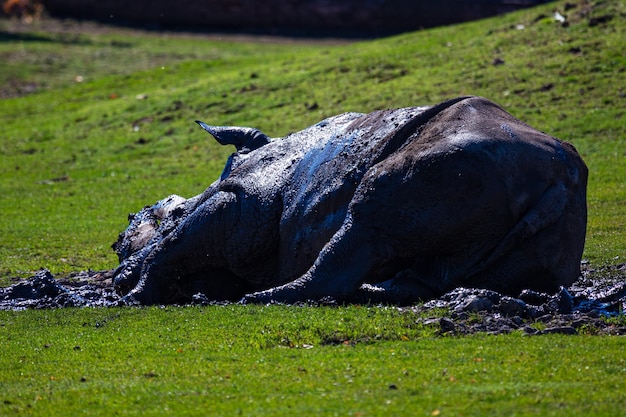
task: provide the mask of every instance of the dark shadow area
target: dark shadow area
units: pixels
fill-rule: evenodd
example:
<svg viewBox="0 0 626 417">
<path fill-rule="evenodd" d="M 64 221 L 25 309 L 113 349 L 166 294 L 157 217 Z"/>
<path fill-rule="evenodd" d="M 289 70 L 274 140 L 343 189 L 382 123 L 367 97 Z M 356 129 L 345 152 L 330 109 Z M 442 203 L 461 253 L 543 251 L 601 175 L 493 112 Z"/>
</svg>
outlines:
<svg viewBox="0 0 626 417">
<path fill-rule="evenodd" d="M 92 41 L 82 36 L 78 33 L 54 33 L 38 34 L 19 31 L 11 31 L 11 32 L 0 30 L 0 42 L 34 42 L 59 43 L 69 45 L 85 45 L 92 44 Z"/>
<path fill-rule="evenodd" d="M 30 33 L 18 33 L 8 32 L 0 30 L 0 42 L 13 42 L 17 41 L 26 42 L 52 42 L 56 41 L 47 36 L 41 35 L 37 35 Z"/>
<path fill-rule="evenodd" d="M 326 0 L 240 0 L 235 2 L 227 0 L 167 0 L 127 2 L 120 0 L 45 0 L 44 4 L 46 11 L 53 17 L 95 21 L 120 26 L 129 26 L 149 30 L 188 31 L 214 33 L 283 36 L 299 38 L 330 38 L 334 37 L 349 38 L 373 38 L 438 26 L 464 22 L 501 14 L 550 2 L 552 0 L 476 0 L 472 1 L 458 0 L 419 1 L 413 0 L 339 0 L 331 2 Z"/>
</svg>

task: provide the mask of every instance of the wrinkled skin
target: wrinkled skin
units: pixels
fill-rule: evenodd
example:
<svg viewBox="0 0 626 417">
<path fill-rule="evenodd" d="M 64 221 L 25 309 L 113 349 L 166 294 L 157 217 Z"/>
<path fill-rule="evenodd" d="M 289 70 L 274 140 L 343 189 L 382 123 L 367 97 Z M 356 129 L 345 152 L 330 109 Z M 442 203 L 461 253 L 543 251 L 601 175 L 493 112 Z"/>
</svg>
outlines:
<svg viewBox="0 0 626 417">
<path fill-rule="evenodd" d="M 231 156 L 221 177 L 202 194 L 188 200 L 174 195 L 131 217 L 130 225 L 113 246 L 121 259 L 114 281 L 125 302 L 145 304 L 183 302 L 199 291 L 212 300 L 240 300 L 247 302 L 293 302 L 331 298 L 340 302 L 385 302 L 403 304 L 433 298 L 460 286 L 472 286 L 517 295 L 523 288 L 551 292 L 578 279 L 585 236 L 587 168 L 572 146 L 538 131 L 516 119 L 489 100 L 477 97 L 460 97 L 432 107 L 401 108 L 365 114 L 349 113 L 332 117 L 302 131 L 272 141 L 254 129 L 216 128 L 200 124 L 222 143 L 235 145 L 238 151 Z"/>
</svg>

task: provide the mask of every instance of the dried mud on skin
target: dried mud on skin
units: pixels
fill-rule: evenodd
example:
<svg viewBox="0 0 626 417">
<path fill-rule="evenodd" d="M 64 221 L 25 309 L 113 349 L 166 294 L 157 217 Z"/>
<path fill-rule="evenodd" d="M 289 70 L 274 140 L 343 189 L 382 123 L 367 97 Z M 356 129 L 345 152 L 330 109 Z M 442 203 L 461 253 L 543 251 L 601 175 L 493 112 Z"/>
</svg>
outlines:
<svg viewBox="0 0 626 417">
<path fill-rule="evenodd" d="M 567 334 L 577 334 L 581 331 L 588 334 L 626 335 L 626 321 L 623 314 L 626 309 L 626 263 L 595 270 L 583 265 L 583 275 L 569 288 L 563 288 L 554 295 L 525 290 L 516 298 L 485 289 L 458 288 L 438 298 L 416 306 L 398 308 L 403 311 L 419 314 L 418 323 L 436 326 L 440 334 L 460 335 L 478 333 L 500 334 L 520 330 L 529 335 L 556 333 Z M 120 298 L 112 286 L 112 271 L 82 271 L 57 280 L 48 270 L 41 270 L 28 280 L 21 280 L 6 288 L 0 288 L 0 310 L 44 309 L 48 308 L 117 306 Z M 202 294 L 196 294 L 190 304 L 208 305 L 213 304 Z M 428 318 L 430 312 L 442 309 L 447 311 L 444 317 Z M 305 304 L 310 306 L 321 305 L 336 305 L 331 302 Z"/>
</svg>

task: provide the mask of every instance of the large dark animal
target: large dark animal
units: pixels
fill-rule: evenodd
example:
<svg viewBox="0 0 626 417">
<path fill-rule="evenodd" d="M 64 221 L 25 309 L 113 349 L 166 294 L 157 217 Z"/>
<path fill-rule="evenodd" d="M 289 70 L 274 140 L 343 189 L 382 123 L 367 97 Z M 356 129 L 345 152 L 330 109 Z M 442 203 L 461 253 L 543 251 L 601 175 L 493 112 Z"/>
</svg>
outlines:
<svg viewBox="0 0 626 417">
<path fill-rule="evenodd" d="M 585 237 L 587 168 L 572 146 L 527 126 L 484 97 L 462 97 L 431 107 L 402 108 L 365 114 L 349 113 L 332 117 L 304 130 L 279 139 L 271 139 L 255 129 L 200 125 L 222 143 L 237 146 L 222 174 L 203 194 L 188 200 L 173 195 L 131 217 L 130 225 L 114 246 L 121 260 L 114 280 L 126 301 L 144 304 L 183 302 L 199 291 L 211 300 L 243 300 L 249 302 L 292 302 L 330 298 L 342 302 L 378 302 L 409 303 L 437 296 L 458 286 L 481 287 L 515 295 L 524 288 L 552 291 L 577 279 Z"/>
</svg>

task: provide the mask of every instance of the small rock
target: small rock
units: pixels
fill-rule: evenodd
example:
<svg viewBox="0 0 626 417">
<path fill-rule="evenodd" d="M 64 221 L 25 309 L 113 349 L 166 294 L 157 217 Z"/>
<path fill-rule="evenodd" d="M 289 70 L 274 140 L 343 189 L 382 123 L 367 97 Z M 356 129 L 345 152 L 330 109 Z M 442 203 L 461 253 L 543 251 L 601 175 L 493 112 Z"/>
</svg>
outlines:
<svg viewBox="0 0 626 417">
<path fill-rule="evenodd" d="M 573 298 L 566 288 L 561 287 L 559 292 L 555 298 L 556 305 L 556 309 L 559 313 L 564 314 L 571 314 L 573 310 L 574 302 Z"/>
<path fill-rule="evenodd" d="M 204 306 L 210 305 L 210 301 L 207 296 L 203 293 L 200 292 L 195 294 L 192 297 L 192 304 Z"/>
<path fill-rule="evenodd" d="M 492 308 L 493 304 L 488 298 L 476 295 L 472 295 L 466 300 L 455 308 L 456 311 L 477 312 L 484 311 L 488 311 Z"/>
<path fill-rule="evenodd" d="M 525 326 L 523 329 L 524 333 L 528 335 L 534 335 L 538 333 L 538 330 L 530 326 Z"/>
<path fill-rule="evenodd" d="M 602 15 L 604 16 L 594 17 L 590 18 L 588 24 L 591 27 L 606 23 L 613 19 L 613 15 Z"/>
<path fill-rule="evenodd" d="M 571 324 L 572 327 L 577 328 L 581 327 L 587 324 L 589 324 L 589 320 L 588 319 L 586 320 L 581 318 L 581 319 L 574 320 Z"/>
<path fill-rule="evenodd" d="M 544 314 L 544 311 L 539 309 L 540 308 L 531 305 L 527 305 L 526 316 L 531 319 L 535 319 L 540 316 Z"/>
<path fill-rule="evenodd" d="M 501 314 L 508 316 L 519 316 L 524 314 L 526 310 L 526 304 L 521 300 L 506 296 L 501 298 L 500 304 L 497 307 Z"/>
<path fill-rule="evenodd" d="M 553 319 L 553 315 L 549 314 L 545 314 L 536 318 L 536 321 L 545 323 L 549 322 Z"/>
<path fill-rule="evenodd" d="M 571 335 L 575 335 L 577 332 L 575 328 L 570 326 L 563 326 L 561 327 L 555 327 L 547 328 L 542 331 L 542 334 L 560 334 Z"/>
<path fill-rule="evenodd" d="M 444 317 L 440 319 L 439 323 L 441 328 L 441 332 L 443 333 L 454 332 L 455 328 L 455 324 L 454 323 L 451 319 Z"/>
<path fill-rule="evenodd" d="M 585 314 L 590 318 L 595 318 L 593 319 L 600 317 L 600 313 L 595 309 L 593 309 L 589 311 Z"/>
<path fill-rule="evenodd" d="M 451 315 L 451 319 L 452 318 L 455 320 L 466 320 L 468 319 L 470 315 L 468 312 L 462 311 L 461 312 L 453 311 Z"/>
<path fill-rule="evenodd" d="M 523 290 L 520 294 L 518 298 L 524 302 L 533 305 L 538 306 L 548 302 L 549 298 L 548 294 L 526 289 L 528 290 Z"/>
<path fill-rule="evenodd" d="M 426 318 L 421 321 L 421 323 L 427 326 L 433 325 L 435 324 L 439 324 L 440 320 L 439 318 Z"/>
</svg>

